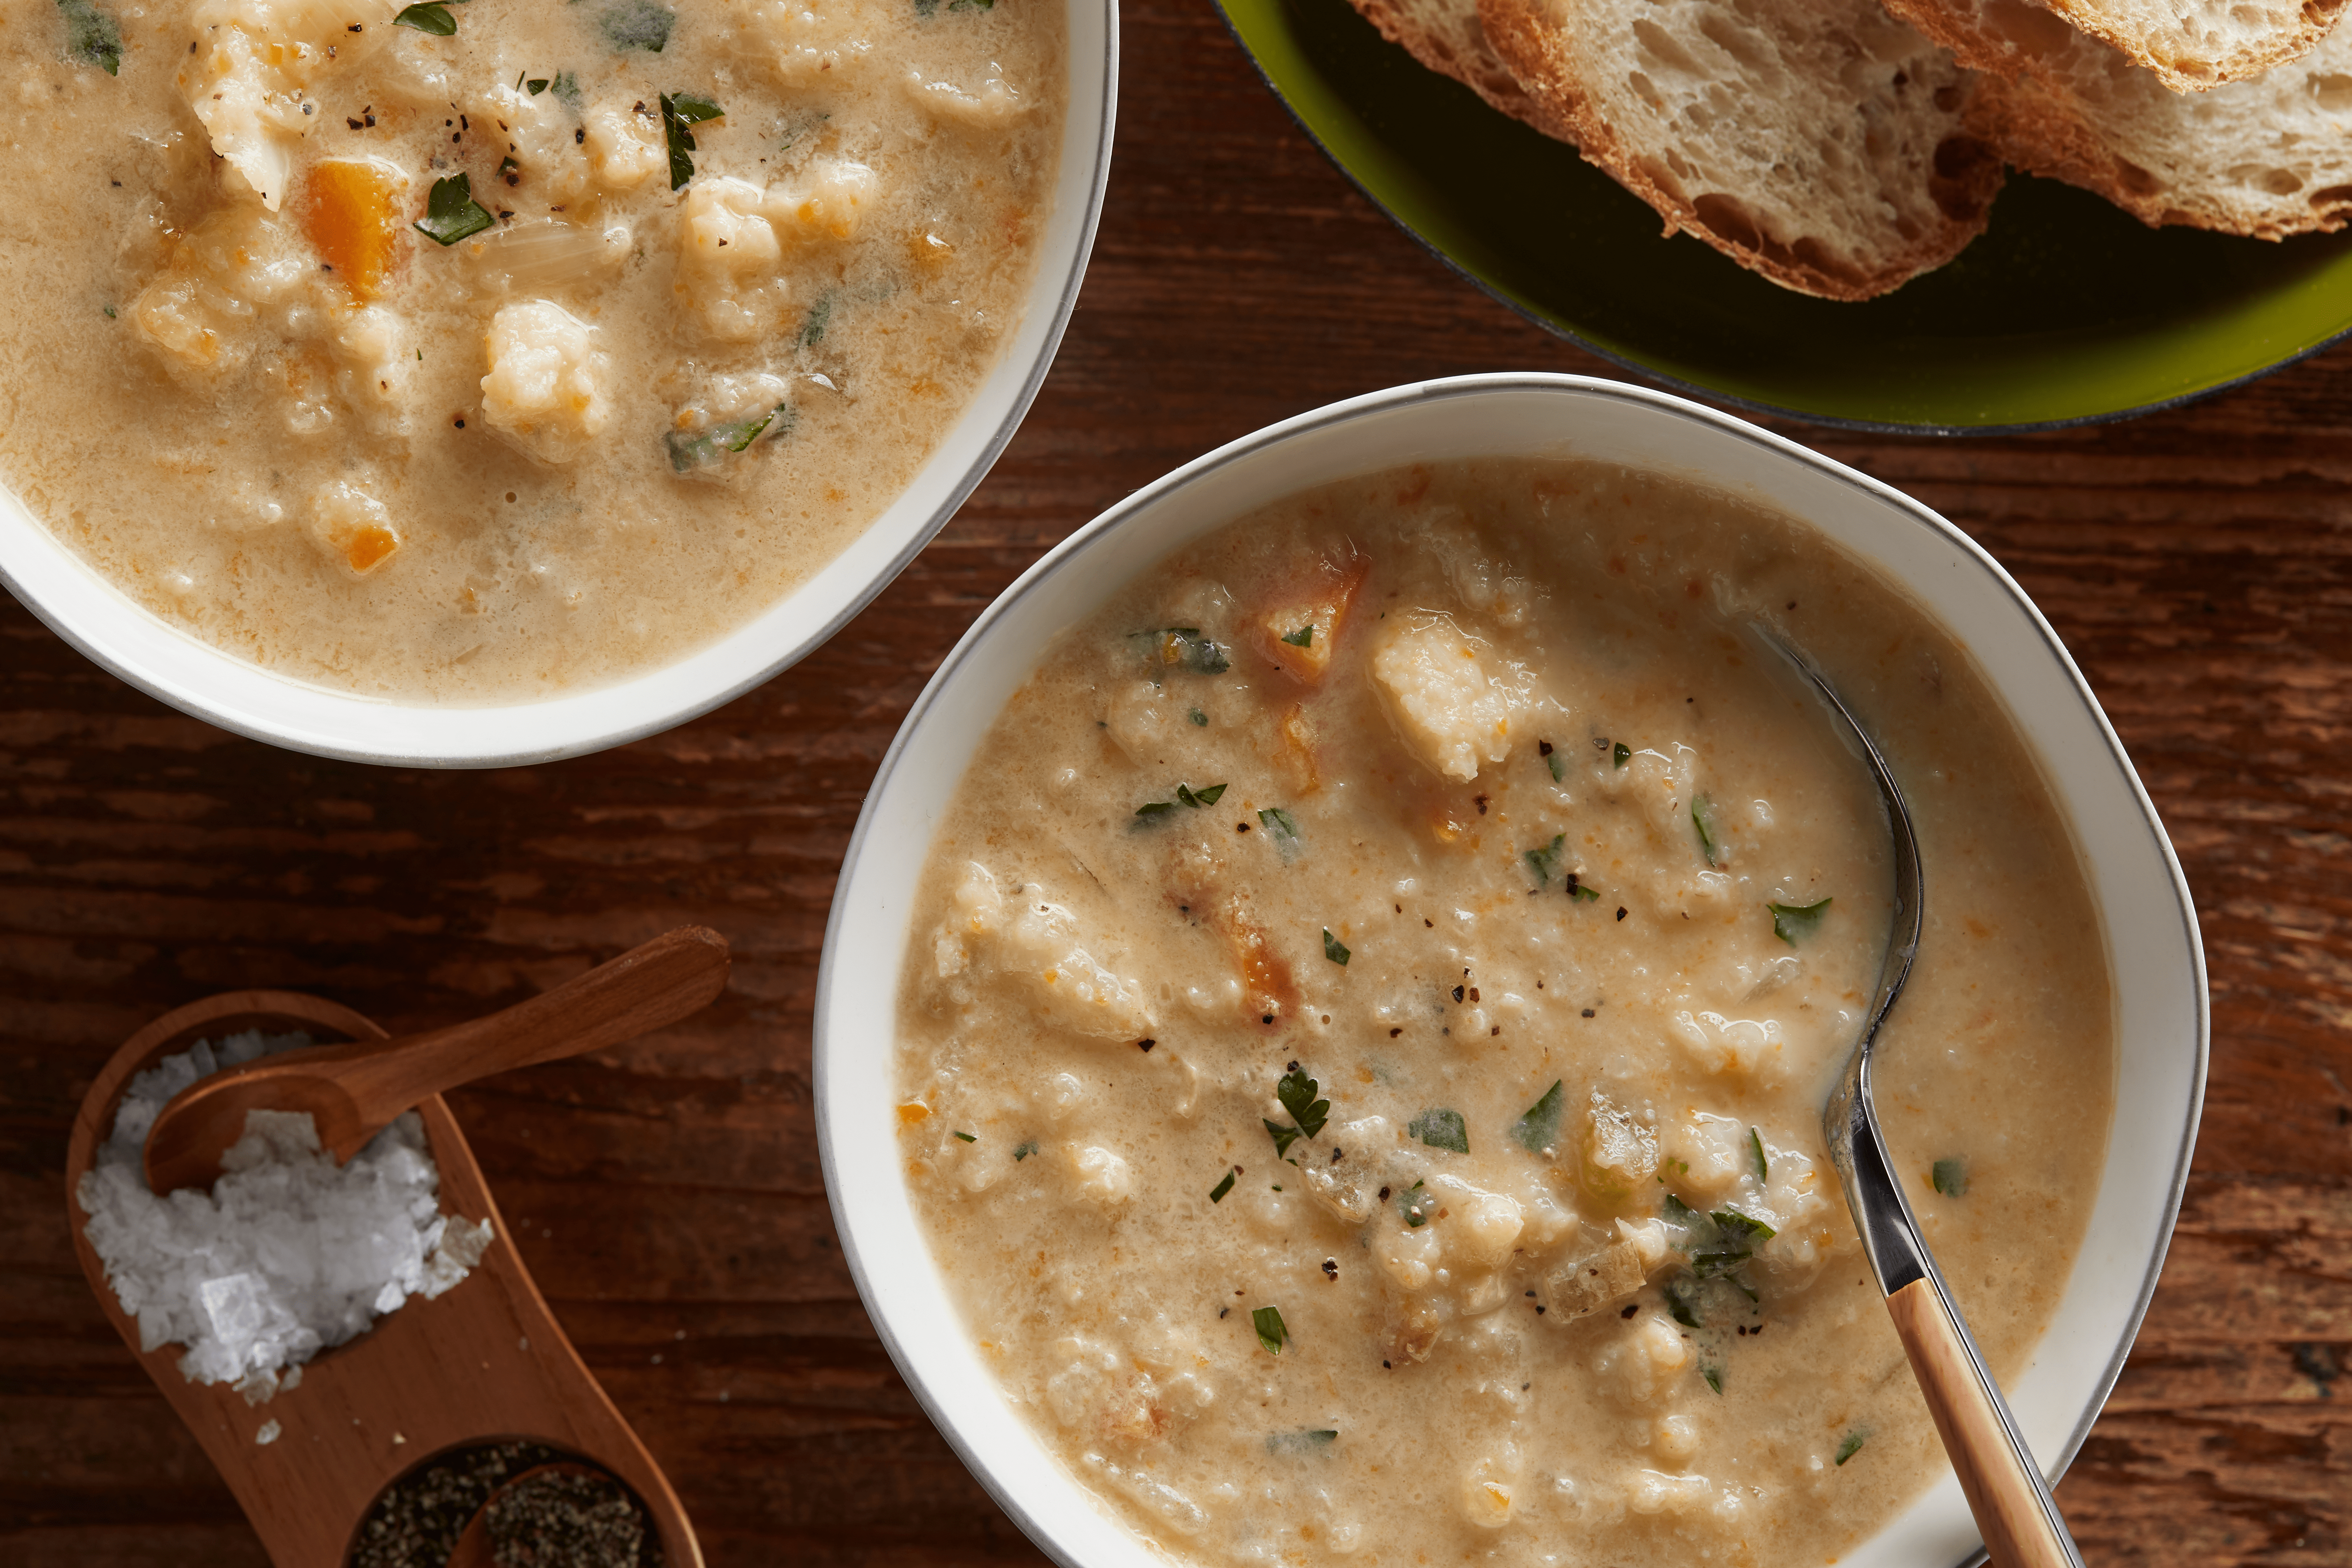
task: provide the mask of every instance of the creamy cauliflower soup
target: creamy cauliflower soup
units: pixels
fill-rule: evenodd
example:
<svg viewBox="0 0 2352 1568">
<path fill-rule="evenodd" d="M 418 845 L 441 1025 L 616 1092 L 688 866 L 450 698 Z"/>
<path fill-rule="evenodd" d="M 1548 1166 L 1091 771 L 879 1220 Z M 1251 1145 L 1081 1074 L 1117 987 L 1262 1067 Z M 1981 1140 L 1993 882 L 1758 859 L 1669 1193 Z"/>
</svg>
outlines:
<svg viewBox="0 0 2352 1568">
<path fill-rule="evenodd" d="M 903 489 L 971 396 L 1017 324 L 1050 203 L 1063 115 L 1064 14 L 1051 0 L 5 0 L 5 248 L 0 251 L 0 476 L 59 538 L 145 606 L 215 645 L 296 677 L 364 693 L 457 703 L 528 700 L 672 660 L 769 606 L 828 561 Z"/>
<path fill-rule="evenodd" d="M 1858 1030 L 1890 925 L 1889 832 L 1863 763 L 1839 743 L 1815 698 L 1744 633 L 1766 622 L 1817 658 L 1883 743 L 1916 813 L 1929 897 L 1919 963 L 1885 1037 L 1878 1106 L 1919 1216 L 1997 1372 L 2014 1376 L 2063 1292 L 2103 1163 L 2116 1044 L 2105 948 L 2082 865 L 2032 756 L 1970 659 L 1897 591 L 1799 523 L 1673 479 L 1582 463 L 1511 461 L 1401 470 L 1297 495 L 1181 550 L 1053 642 L 986 736 L 930 850 L 899 1001 L 902 1154 L 918 1210 L 968 1329 L 1010 1398 L 1086 1488 L 1160 1548 L 1199 1563 L 1822 1563 L 1844 1556 L 1938 1474 L 1942 1456 L 1827 1163 L 1819 1108 Z"/>
</svg>

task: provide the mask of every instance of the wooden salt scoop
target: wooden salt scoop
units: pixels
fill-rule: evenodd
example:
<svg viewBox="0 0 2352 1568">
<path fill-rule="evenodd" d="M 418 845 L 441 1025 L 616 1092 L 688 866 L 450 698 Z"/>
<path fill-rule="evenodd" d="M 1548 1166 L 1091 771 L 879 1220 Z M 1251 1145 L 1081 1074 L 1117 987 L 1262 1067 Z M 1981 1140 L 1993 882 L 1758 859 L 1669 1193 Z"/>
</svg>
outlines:
<svg viewBox="0 0 2352 1568">
<path fill-rule="evenodd" d="M 386 1033 L 362 1016 L 328 1001 L 294 993 L 253 991 L 218 994 L 170 1013 L 139 1031 L 109 1061 L 84 1099 L 73 1126 L 67 1171 L 68 1219 L 77 1254 L 105 1315 L 211 1458 L 256 1529 L 276 1568 L 335 1568 L 346 1562 L 359 1527 L 384 1489 L 437 1456 L 486 1442 L 527 1441 L 580 1456 L 625 1482 L 644 1504 L 669 1568 L 703 1568 L 693 1530 L 665 1476 L 571 1346 L 511 1245 L 509 1231 L 446 1104 L 436 1094 L 414 1104 L 437 1169 L 442 1209 L 491 1226 L 492 1239 L 467 1278 L 436 1300 L 413 1299 L 362 1335 L 305 1364 L 299 1386 L 253 1406 L 230 1385 L 191 1383 L 179 1372 L 180 1345 L 142 1352 L 137 1321 L 124 1313 L 84 1232 L 85 1217 L 73 1195 L 109 1131 L 127 1082 L 163 1056 L 248 1029 L 366 1042 L 384 1040 Z M 278 1434 L 265 1445 L 258 1434 L 274 1424 Z"/>
<path fill-rule="evenodd" d="M 707 928 L 681 926 L 536 997 L 488 1016 L 424 1034 L 313 1047 L 276 1055 L 203 1078 L 177 1094 L 155 1117 L 142 1152 L 147 1184 L 159 1195 L 187 1186 L 209 1188 L 219 1173 L 220 1156 L 243 1135 L 249 1110 L 310 1113 L 322 1148 L 344 1163 L 392 1121 L 426 1098 L 497 1073 L 615 1046 L 691 1015 L 716 998 L 726 984 L 730 955 L 724 939 Z"/>
</svg>

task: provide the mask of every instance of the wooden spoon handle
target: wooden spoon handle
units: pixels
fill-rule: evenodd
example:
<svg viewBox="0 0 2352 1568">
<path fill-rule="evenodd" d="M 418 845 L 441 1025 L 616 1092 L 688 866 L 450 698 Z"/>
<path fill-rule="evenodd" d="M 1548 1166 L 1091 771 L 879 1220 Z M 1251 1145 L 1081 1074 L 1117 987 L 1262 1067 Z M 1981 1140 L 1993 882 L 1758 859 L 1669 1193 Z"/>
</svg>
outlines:
<svg viewBox="0 0 2352 1568">
<path fill-rule="evenodd" d="M 1931 1278 L 1922 1278 L 1886 1297 L 1887 1306 L 1940 1436 L 1985 1542 L 1993 1568 L 2082 1568 L 2082 1563 L 2032 1461 L 2005 1418 L 1998 1395 Z"/>
<path fill-rule="evenodd" d="M 725 988 L 730 957 L 725 939 L 705 927 L 679 927 L 536 997 L 488 1016 L 396 1042 L 394 1049 L 350 1065 L 345 1081 L 364 1122 L 379 1127 L 422 1100 L 496 1073 L 607 1048 L 684 1018 L 713 1001 Z"/>
</svg>

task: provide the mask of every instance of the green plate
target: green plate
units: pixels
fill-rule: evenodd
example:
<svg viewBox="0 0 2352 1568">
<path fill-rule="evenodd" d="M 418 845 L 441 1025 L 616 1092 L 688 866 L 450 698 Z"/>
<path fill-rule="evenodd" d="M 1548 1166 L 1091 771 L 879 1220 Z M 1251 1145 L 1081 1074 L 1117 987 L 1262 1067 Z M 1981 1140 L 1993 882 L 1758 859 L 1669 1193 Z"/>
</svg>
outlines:
<svg viewBox="0 0 2352 1568">
<path fill-rule="evenodd" d="M 2272 243 L 2183 229 L 2151 229 L 2093 195 L 2050 181 L 2014 177 L 1996 203 L 1989 230 L 1950 264 L 1877 300 L 1852 304 L 1815 300 L 1779 289 L 1689 237 L 1662 237 L 1657 216 L 1570 149 L 1509 119 L 1384 40 L 1344 0 L 1218 0 L 1231 26 L 1285 102 L 1339 165 L 1405 228 L 1486 290 L 1535 321 L 1630 368 L 1717 399 L 1833 425 L 1944 433 L 1984 433 L 2121 417 L 2219 390 L 2317 350 L 2352 328 L 2352 231 Z"/>
</svg>

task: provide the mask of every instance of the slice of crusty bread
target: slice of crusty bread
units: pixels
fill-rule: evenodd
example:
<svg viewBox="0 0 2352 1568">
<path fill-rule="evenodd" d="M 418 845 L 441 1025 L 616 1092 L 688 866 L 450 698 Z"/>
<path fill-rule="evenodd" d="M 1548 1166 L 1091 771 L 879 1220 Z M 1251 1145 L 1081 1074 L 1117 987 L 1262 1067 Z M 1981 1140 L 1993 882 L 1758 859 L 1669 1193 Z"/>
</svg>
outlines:
<svg viewBox="0 0 2352 1568">
<path fill-rule="evenodd" d="M 1668 222 L 1790 288 L 1835 300 L 1871 298 L 1948 260 L 1977 235 L 2003 176 L 2000 160 L 1967 132 L 1966 118 L 1977 82 L 1943 50 L 1868 0 L 1479 0 L 1486 37 L 1523 85 L 1565 121 L 1584 155 L 1652 205 Z"/>
<path fill-rule="evenodd" d="M 1421 65 L 1467 85 L 1491 106 L 1561 140 L 1569 140 L 1565 125 L 1539 101 L 1528 94 L 1489 45 L 1477 13 L 1476 0 L 1351 0 L 1351 4 L 1389 40 L 1404 47 Z"/>
<path fill-rule="evenodd" d="M 2049 9 L 2078 28 L 2109 43 L 2154 73 L 2171 90 L 2183 93 L 2204 91 L 2228 82 L 2248 79 L 2308 51 L 2333 27 L 2346 0 L 2047 0 Z"/>
<path fill-rule="evenodd" d="M 2340 229 L 2352 216 L 2352 31 L 2337 27 L 2310 52 L 2256 79 L 2188 95 L 2168 91 L 2153 73 L 2025 0 L 1885 0 L 1889 6 L 1988 75 L 1970 111 L 1977 132 L 2015 166 L 2092 190 L 2152 225 L 2177 224 L 2275 239 L 2291 234 Z"/>
</svg>

